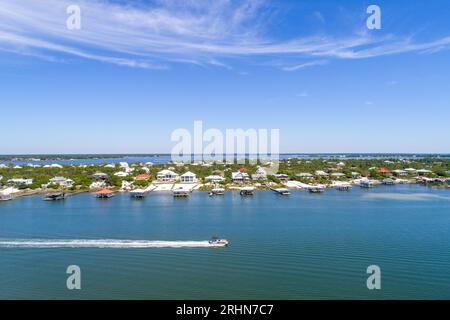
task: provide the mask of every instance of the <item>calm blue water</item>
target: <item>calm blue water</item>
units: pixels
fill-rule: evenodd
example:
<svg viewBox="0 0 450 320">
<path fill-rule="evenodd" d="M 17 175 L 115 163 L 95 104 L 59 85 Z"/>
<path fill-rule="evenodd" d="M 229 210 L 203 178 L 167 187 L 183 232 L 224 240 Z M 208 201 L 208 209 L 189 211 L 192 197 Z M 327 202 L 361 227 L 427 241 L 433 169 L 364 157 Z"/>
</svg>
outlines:
<svg viewBox="0 0 450 320">
<path fill-rule="evenodd" d="M 223 197 L 210 198 L 203 192 L 193 193 L 189 199 L 175 199 L 169 194 L 151 194 L 144 200 L 133 200 L 127 195 L 120 195 L 108 200 L 99 200 L 88 194 L 73 196 L 62 202 L 45 202 L 39 197 L 23 198 L 0 204 L 0 239 L 90 239 L 193 240 L 205 240 L 215 234 L 228 239 L 231 245 L 227 248 L 120 248 L 0 248 L 0 298 L 36 298 L 89 299 L 94 298 L 135 299 L 309 299 L 313 298 L 416 299 L 450 299 L 450 191 L 404 185 L 391 187 L 382 186 L 369 190 L 355 188 L 347 193 L 328 189 L 324 194 L 312 194 L 296 190 L 287 198 L 268 192 L 260 192 L 249 198 L 242 198 L 236 193 L 228 193 Z M 80 266 L 82 273 L 82 291 L 70 291 L 66 289 L 66 267 L 73 264 Z M 380 265 L 382 275 L 382 290 L 370 292 L 366 286 L 366 267 L 372 264 Z"/>
</svg>

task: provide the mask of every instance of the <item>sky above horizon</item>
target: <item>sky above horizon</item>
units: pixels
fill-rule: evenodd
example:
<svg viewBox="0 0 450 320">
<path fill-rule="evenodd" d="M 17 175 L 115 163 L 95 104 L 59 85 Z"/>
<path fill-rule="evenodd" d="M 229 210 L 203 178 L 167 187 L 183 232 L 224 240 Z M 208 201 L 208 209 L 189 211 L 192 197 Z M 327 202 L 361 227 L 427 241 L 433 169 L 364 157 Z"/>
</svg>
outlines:
<svg viewBox="0 0 450 320">
<path fill-rule="evenodd" d="M 175 0 L 134 1 L 104 0 L 4 0 L 0 4 L 0 154 L 87 153 L 168 153 L 175 143 L 170 140 L 172 131 L 181 127 L 193 131 L 194 121 L 201 120 L 205 129 L 280 129 L 280 152 L 288 153 L 343 152 L 448 153 L 450 136 L 450 2 L 442 0 L 416 2 L 403 0 L 394 1 L 326 0 L 321 1 L 217 0 L 213 1 Z M 369 30 L 366 25 L 367 7 L 376 3 L 381 9 L 381 30 Z M 67 7 L 75 4 L 81 8 L 81 30 L 66 28 Z"/>
</svg>

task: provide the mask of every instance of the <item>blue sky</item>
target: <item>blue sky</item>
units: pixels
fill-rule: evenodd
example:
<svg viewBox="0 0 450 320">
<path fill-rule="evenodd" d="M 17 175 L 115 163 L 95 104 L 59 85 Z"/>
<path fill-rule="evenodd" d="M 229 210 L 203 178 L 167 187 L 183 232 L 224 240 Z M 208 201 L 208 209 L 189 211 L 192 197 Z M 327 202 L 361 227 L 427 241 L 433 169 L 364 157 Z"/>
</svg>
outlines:
<svg viewBox="0 0 450 320">
<path fill-rule="evenodd" d="M 138 153 L 169 152 L 174 144 L 170 139 L 171 132 L 178 128 L 193 129 L 193 120 L 202 120 L 205 128 L 280 128 L 280 151 L 288 152 L 449 152 L 450 120 L 450 4 L 445 0 L 417 3 L 410 1 L 269 1 L 260 0 L 238 1 L 225 0 L 207 1 L 145 1 L 7 0 L 0 3 L 0 132 L 2 136 L 0 154 L 25 153 Z M 367 7 L 371 4 L 379 4 L 382 14 L 382 30 L 366 29 Z M 66 7 L 75 3 L 81 7 L 81 30 L 67 30 Z"/>
</svg>

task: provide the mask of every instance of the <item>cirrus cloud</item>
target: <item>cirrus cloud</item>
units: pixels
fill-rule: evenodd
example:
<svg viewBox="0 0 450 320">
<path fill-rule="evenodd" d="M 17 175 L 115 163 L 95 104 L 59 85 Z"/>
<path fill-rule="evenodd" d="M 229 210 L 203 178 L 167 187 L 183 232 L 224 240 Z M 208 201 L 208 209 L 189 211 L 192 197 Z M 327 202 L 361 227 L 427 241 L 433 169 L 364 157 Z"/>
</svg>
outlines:
<svg viewBox="0 0 450 320">
<path fill-rule="evenodd" d="M 165 69 L 174 63 L 186 63 L 231 68 L 224 60 L 251 57 L 286 58 L 290 65 L 284 63 L 279 69 L 286 71 L 294 71 L 309 67 L 326 64 L 330 59 L 363 59 L 409 52 L 425 52 L 432 53 L 450 46 L 450 36 L 426 42 L 416 42 L 410 37 L 387 36 L 375 37 L 365 32 L 360 32 L 344 37 L 310 35 L 306 37 L 283 40 L 266 37 L 266 19 L 274 15 L 267 1 L 261 0 L 232 1 L 226 0 L 202 1 L 154 1 L 150 3 L 132 6 L 104 0 L 42 0 L 38 1 L 16 0 L 7 0 L 0 3 L 0 50 L 30 55 L 32 51 L 36 57 L 47 57 L 51 60 L 52 55 L 65 55 L 130 67 L 153 69 Z M 82 16 L 82 30 L 68 30 L 65 23 L 67 18 L 66 7 L 75 4 L 80 5 Z M 291 64 L 292 59 L 299 59 L 302 63 Z"/>
</svg>

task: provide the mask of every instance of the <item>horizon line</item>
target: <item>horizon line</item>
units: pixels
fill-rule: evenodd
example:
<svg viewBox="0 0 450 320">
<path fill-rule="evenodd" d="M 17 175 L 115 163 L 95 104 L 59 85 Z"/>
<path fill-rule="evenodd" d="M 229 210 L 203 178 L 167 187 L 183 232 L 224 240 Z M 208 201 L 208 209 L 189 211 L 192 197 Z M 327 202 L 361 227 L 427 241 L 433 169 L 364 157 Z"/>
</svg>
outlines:
<svg viewBox="0 0 450 320">
<path fill-rule="evenodd" d="M 358 154 L 371 154 L 394 155 L 450 155 L 450 152 L 280 152 L 279 155 L 335 155 Z M 10 153 L 0 154 L 0 157 L 9 156 L 53 156 L 58 155 L 65 156 L 76 155 L 101 156 L 105 155 L 112 156 L 138 156 L 159 155 L 168 156 L 172 153 L 161 153 L 157 152 L 153 153 L 138 153 L 132 152 L 130 153 Z M 218 154 L 224 156 L 235 155 L 260 155 L 257 153 L 223 153 L 225 154 Z M 199 154 L 191 153 L 190 156 L 197 156 L 201 155 L 205 156 L 205 154 Z M 273 155 L 268 153 L 263 155 Z M 212 156 L 207 154 L 206 156 Z"/>
</svg>

